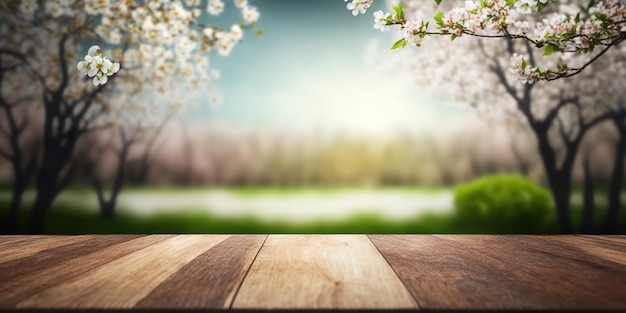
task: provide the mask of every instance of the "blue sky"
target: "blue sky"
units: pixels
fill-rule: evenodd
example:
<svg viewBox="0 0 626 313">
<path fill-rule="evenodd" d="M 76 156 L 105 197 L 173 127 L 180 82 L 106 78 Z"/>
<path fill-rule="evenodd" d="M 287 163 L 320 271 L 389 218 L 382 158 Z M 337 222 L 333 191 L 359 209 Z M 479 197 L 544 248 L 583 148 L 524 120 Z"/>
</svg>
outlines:
<svg viewBox="0 0 626 313">
<path fill-rule="evenodd" d="M 203 104 L 199 112 L 194 112 L 186 118 L 197 122 L 219 121 L 234 125 L 272 127 L 297 131 L 337 131 L 378 134 L 401 131 L 429 132 L 441 126 L 443 121 L 468 113 L 441 105 L 426 96 L 405 77 L 380 72 L 365 62 L 364 52 L 370 40 L 377 39 L 385 49 L 396 40 L 393 33 L 382 33 L 373 28 L 373 11 L 380 9 L 388 11 L 383 0 L 376 1 L 366 14 L 355 17 L 345 8 L 346 2 L 339 0 L 304 1 L 300 0 L 249 0 L 252 5 L 257 6 L 261 14 L 258 27 L 266 33 L 260 38 L 249 32 L 245 34 L 244 41 L 235 48 L 228 57 L 212 56 L 211 65 L 222 73 L 218 84 L 224 95 L 223 104 L 215 109 Z M 231 2 L 226 1 L 226 13 L 239 14 Z M 221 18 L 228 19 L 234 17 L 227 15 Z"/>
</svg>

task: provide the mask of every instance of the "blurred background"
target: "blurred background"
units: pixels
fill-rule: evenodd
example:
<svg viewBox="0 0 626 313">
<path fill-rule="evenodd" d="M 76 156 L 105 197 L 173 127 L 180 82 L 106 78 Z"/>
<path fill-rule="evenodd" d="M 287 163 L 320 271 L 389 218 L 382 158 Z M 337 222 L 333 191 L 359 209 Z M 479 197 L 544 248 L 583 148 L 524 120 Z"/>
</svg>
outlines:
<svg viewBox="0 0 626 313">
<path fill-rule="evenodd" d="M 40 59 L 37 48 L 22 45 L 22 59 L 9 51 L 37 31 L 19 30 L 22 24 L 40 24 L 59 28 L 58 39 L 79 19 L 67 12 L 50 23 L 44 17 L 18 20 L 26 1 L 6 1 L 3 5 L 0 46 L 3 109 L 0 113 L 0 211 L 4 233 L 43 233 L 64 234 L 103 233 L 521 233 L 598 232 L 626 233 L 626 220 L 621 198 L 624 169 L 616 167 L 622 135 L 609 117 L 588 127 L 575 150 L 568 177 L 568 229 L 556 211 L 554 184 L 546 174 L 545 151 L 539 151 L 536 133 L 512 114 L 492 115 L 430 86 L 396 65 L 408 56 L 388 49 L 398 36 L 373 29 L 372 11 L 389 10 L 386 2 L 377 0 L 364 16 L 353 17 L 343 1 L 247 1 L 261 14 L 253 24 L 243 23 L 243 38 L 224 56 L 216 50 L 220 38 L 198 39 L 197 52 L 211 59 L 194 89 L 174 71 L 161 86 L 151 84 L 153 72 L 131 99 L 121 97 L 132 78 L 128 59 L 134 43 L 141 52 L 141 45 L 129 39 L 131 50 L 116 51 L 125 44 L 96 34 L 75 35 L 73 56 L 66 66 L 72 72 L 91 44 L 98 44 L 123 66 L 118 77 L 98 89 L 81 77 L 67 81 L 84 87 L 74 97 L 86 107 L 92 98 L 99 108 L 96 115 L 113 115 L 77 136 L 65 138 L 45 128 L 58 127 L 63 119 L 50 115 L 55 86 L 32 87 L 43 74 L 16 75 L 23 81 L 11 82 L 14 71 L 28 72 L 24 59 Z M 225 29 L 243 19 L 237 1 L 224 0 L 224 13 L 215 18 L 206 11 L 206 1 L 194 24 L 215 24 Z M 175 113 L 139 111 L 124 117 L 117 114 L 132 103 L 156 103 L 155 98 L 176 109 Z M 559 143 L 559 123 L 549 130 L 558 162 L 572 156 L 565 139 Z M 436 77 L 436 63 L 424 54 L 419 68 Z M 66 91 L 67 101 L 57 103 L 68 112 L 76 112 Z M 562 114 L 562 125 L 570 126 L 578 117 Z M 55 150 L 67 151 L 66 162 L 56 162 Z M 611 197 L 617 196 L 617 213 L 610 213 Z M 114 91 L 96 96 L 88 93 L 108 88 Z M 208 40 L 213 49 L 199 50 L 203 40 Z M 164 13 L 176 1 L 161 1 Z M 195 1 L 179 2 L 188 11 Z M 484 99 L 498 106 L 496 95 Z M 152 123 L 136 123 L 149 115 Z M 103 17 L 88 17 L 103 25 Z M 624 75 L 612 78 L 622 84 Z M 34 94 L 23 103 L 18 98 Z M 44 11 L 46 4 L 33 1 Z M 124 124 L 110 120 L 136 121 Z M 68 149 L 66 141 L 76 141 Z"/>
</svg>

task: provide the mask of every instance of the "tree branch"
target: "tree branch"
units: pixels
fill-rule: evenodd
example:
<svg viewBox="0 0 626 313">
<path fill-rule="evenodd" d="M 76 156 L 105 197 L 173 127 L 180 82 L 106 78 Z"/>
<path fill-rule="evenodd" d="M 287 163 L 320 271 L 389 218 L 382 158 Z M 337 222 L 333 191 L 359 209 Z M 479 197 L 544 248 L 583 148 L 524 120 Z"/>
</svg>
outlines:
<svg viewBox="0 0 626 313">
<path fill-rule="evenodd" d="M 603 114 L 595 117 L 595 118 L 583 125 L 581 125 L 581 130 L 579 133 L 579 137 L 582 137 L 582 134 L 589 129 L 602 122 L 612 117 L 612 115 L 616 113 L 614 112 L 607 112 Z"/>
<path fill-rule="evenodd" d="M 61 82 L 58 88 L 55 92 L 61 95 L 64 91 L 68 84 L 68 80 L 69 73 L 68 75 L 67 61 L 65 57 L 65 52 L 66 50 L 65 45 L 69 37 L 68 33 L 64 33 L 59 43 L 58 54 L 59 52 L 59 59 L 61 70 Z"/>
<path fill-rule="evenodd" d="M 12 56 L 24 62 L 28 61 L 27 60 L 25 56 L 21 53 L 17 51 L 4 48 L 0 48 L 0 55 L 3 54 Z"/>
<path fill-rule="evenodd" d="M 3 54 L 10 55 L 18 59 L 24 63 L 32 72 L 39 81 L 44 89 L 46 88 L 45 80 L 43 76 L 41 76 L 28 60 L 25 55 L 21 53 L 16 51 L 3 48 L 0 48 L 0 55 Z"/>
<path fill-rule="evenodd" d="M 572 142 L 570 137 L 567 133 L 565 129 L 564 124 L 561 117 L 560 116 L 556 118 L 556 119 L 558 123 L 559 134 L 564 143 L 566 147 L 570 147 L 569 146 L 571 143 Z"/>
<path fill-rule="evenodd" d="M 551 125 L 553 122 L 555 118 L 557 118 L 559 111 L 564 107 L 569 104 L 574 104 L 578 103 L 580 97 L 576 96 L 572 96 L 574 97 L 565 98 L 561 97 L 559 101 L 555 107 L 551 109 L 543 120 L 543 122 L 547 125 Z"/>
<path fill-rule="evenodd" d="M 499 61 L 495 56 L 488 54 L 483 45 L 482 42 L 479 41 L 478 45 L 481 52 L 485 57 L 491 60 L 493 64 L 490 64 L 489 67 L 496 75 L 507 92 L 510 96 L 514 98 L 515 101 L 519 103 L 521 100 L 518 96 L 516 90 L 511 86 L 506 78 L 505 74 Z"/>
<path fill-rule="evenodd" d="M 555 80 L 561 78 L 565 78 L 574 76 L 580 73 L 589 66 L 596 61 L 603 55 L 612 47 L 618 44 L 624 40 L 621 36 L 614 41 L 610 44 L 606 46 L 603 50 L 591 59 L 585 63 L 582 67 L 575 69 L 569 69 L 572 71 L 564 75 L 560 75 L 553 78 L 549 78 L 546 80 L 550 81 Z"/>
</svg>

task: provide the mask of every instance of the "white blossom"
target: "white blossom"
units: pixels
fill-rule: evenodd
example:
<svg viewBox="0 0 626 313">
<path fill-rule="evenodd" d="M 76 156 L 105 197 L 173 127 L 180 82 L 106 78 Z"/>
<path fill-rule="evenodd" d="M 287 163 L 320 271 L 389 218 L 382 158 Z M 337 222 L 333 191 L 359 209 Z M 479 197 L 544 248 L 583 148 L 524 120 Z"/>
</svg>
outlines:
<svg viewBox="0 0 626 313">
<path fill-rule="evenodd" d="M 437 6 L 449 9 L 433 13 L 433 20 L 422 20 L 419 15 L 415 18 L 404 17 L 403 6 L 397 6 L 397 0 L 389 0 L 397 14 L 403 16 L 400 20 L 390 20 L 389 16 L 380 11 L 374 12 L 375 20 L 374 28 L 383 31 L 389 29 L 389 24 L 396 24 L 404 31 L 402 40 L 396 42 L 392 48 L 404 47 L 408 43 L 419 48 L 426 36 L 450 36 L 452 40 L 465 34 L 486 38 L 508 38 L 525 41 L 532 47 L 543 50 L 543 55 L 560 54 L 586 54 L 606 48 L 614 49 L 623 39 L 626 28 L 626 2 L 622 0 L 604 0 L 591 2 L 591 7 L 580 7 L 574 1 L 540 0 L 466 0 L 463 7 L 445 2 Z M 550 64 L 552 68 L 537 67 L 533 69 L 532 74 L 520 72 L 519 58 L 513 58 L 517 63 L 512 67 L 516 77 L 525 82 L 547 81 L 580 73 L 579 66 L 569 66 L 564 62 Z M 372 0 L 352 0 L 347 6 L 354 16 L 363 13 L 371 6 Z M 407 0 L 401 0 L 401 4 L 420 15 L 422 5 L 417 5 Z M 429 24 L 436 24 L 437 30 L 429 29 Z M 563 56 L 562 61 L 568 60 L 569 56 Z M 591 63 L 598 59 L 589 57 Z M 543 9 L 550 6 L 555 9 Z"/>
<path fill-rule="evenodd" d="M 88 77 L 93 78 L 92 83 L 96 86 L 107 84 L 108 77 L 118 72 L 120 68 L 120 64 L 107 59 L 102 50 L 99 46 L 93 45 L 88 50 L 87 54 L 82 61 L 77 62 L 77 69 L 83 74 L 87 74 Z"/>
<path fill-rule="evenodd" d="M 391 28 L 386 24 L 388 20 L 392 19 L 392 14 L 390 13 L 385 13 L 381 10 L 374 12 L 375 23 L 373 27 L 380 30 L 382 32 L 387 31 Z"/>
<path fill-rule="evenodd" d="M 353 1 L 347 4 L 347 9 L 352 11 L 352 14 L 355 16 L 359 14 L 364 14 L 368 8 L 372 5 L 373 1 L 374 0 L 351 0 Z"/>
<path fill-rule="evenodd" d="M 20 11 L 25 14 L 27 15 L 31 15 L 37 10 L 39 6 L 37 2 L 37 0 L 23 0 L 20 4 Z"/>
<path fill-rule="evenodd" d="M 222 13 L 224 9 L 224 3 L 220 0 L 209 0 L 207 7 L 207 12 L 211 15 L 217 16 L 218 15 Z"/>
<path fill-rule="evenodd" d="M 404 38 L 409 44 L 418 46 L 422 44 L 424 34 L 423 34 L 426 29 L 425 25 L 422 21 L 418 20 L 409 20 L 404 26 Z"/>
<path fill-rule="evenodd" d="M 246 24 L 250 24 L 255 23 L 259 19 L 260 15 L 256 7 L 246 6 L 242 8 L 242 14 L 244 21 Z"/>
</svg>

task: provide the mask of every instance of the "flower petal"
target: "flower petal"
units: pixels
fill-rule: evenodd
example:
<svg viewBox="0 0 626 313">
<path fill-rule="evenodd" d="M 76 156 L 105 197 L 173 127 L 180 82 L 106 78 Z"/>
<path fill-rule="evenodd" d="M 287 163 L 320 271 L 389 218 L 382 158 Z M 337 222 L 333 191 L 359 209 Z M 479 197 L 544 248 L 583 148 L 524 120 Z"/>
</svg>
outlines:
<svg viewBox="0 0 626 313">
<path fill-rule="evenodd" d="M 112 66 L 112 62 L 109 60 L 105 58 L 103 62 L 102 69 L 101 67 L 102 72 L 107 73 L 110 69 Z"/>
<path fill-rule="evenodd" d="M 98 45 L 93 45 L 93 46 L 89 48 L 88 53 L 89 56 L 93 57 L 98 55 L 102 53 L 102 51 Z"/>
</svg>

